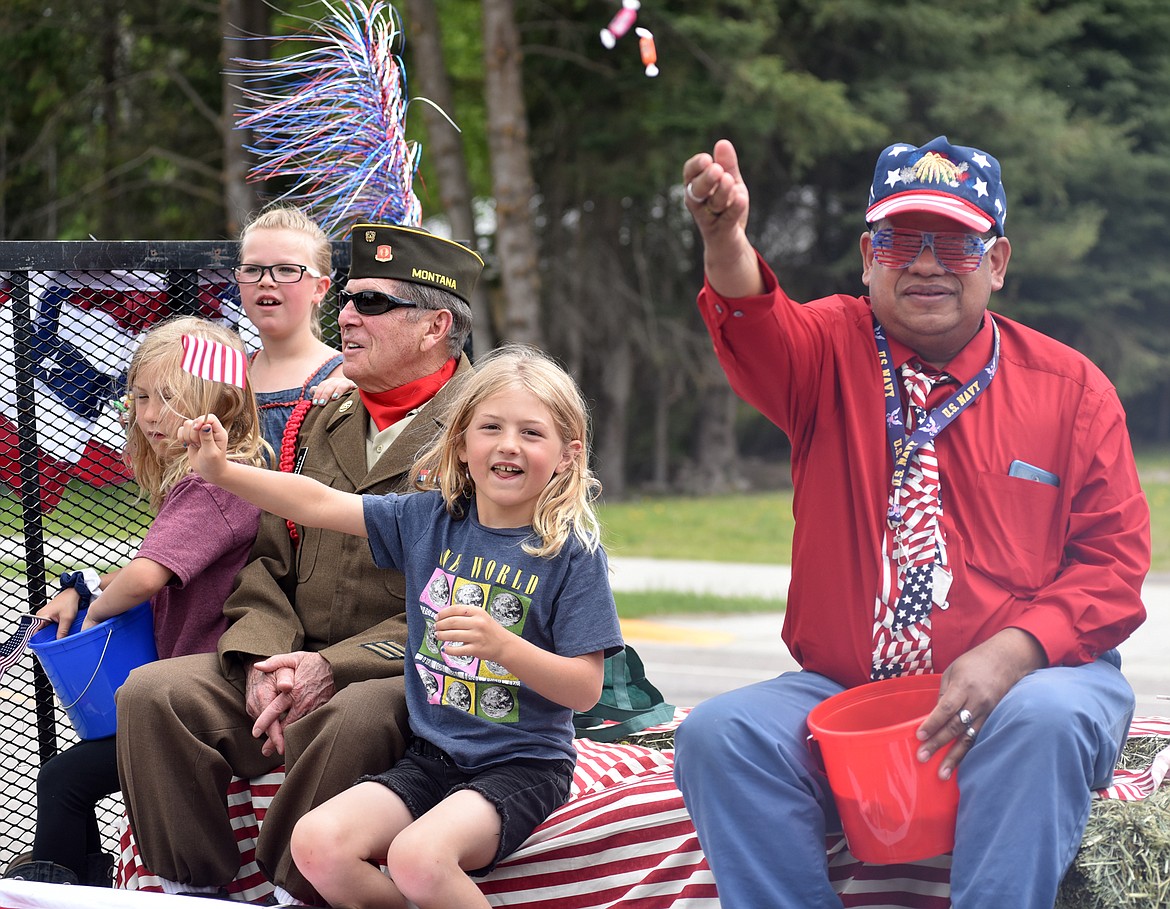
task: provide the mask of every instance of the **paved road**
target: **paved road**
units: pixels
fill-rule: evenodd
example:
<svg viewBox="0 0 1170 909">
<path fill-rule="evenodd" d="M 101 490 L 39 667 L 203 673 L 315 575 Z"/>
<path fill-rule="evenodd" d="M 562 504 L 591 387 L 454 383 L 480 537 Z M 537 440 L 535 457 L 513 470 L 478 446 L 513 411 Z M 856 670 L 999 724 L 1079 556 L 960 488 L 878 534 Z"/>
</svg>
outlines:
<svg viewBox="0 0 1170 909">
<path fill-rule="evenodd" d="M 667 701 L 678 706 L 691 706 L 717 693 L 771 677 L 797 666 L 780 637 L 782 615 L 778 612 L 714 617 L 684 616 L 623 622 L 624 634 L 643 658 L 649 679 L 662 691 Z M 777 598 L 777 609 L 787 590 L 790 575 L 787 567 L 720 563 L 689 562 L 611 557 L 614 590 L 671 590 Z M 1170 577 L 1148 579 L 1143 592 L 1148 614 L 1147 621 L 1121 647 L 1124 670 L 1138 697 L 1137 714 L 1170 716 L 1170 603 Z"/>
</svg>

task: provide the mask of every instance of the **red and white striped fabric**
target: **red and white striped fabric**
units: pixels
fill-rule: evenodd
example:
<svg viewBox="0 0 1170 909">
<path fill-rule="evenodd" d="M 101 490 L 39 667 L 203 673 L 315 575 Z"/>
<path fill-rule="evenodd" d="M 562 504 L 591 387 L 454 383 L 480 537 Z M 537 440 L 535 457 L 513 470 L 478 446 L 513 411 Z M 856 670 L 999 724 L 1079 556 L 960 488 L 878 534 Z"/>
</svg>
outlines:
<svg viewBox="0 0 1170 909">
<path fill-rule="evenodd" d="M 715 885 L 680 794 L 673 781 L 673 752 L 577 739 L 578 759 L 568 804 L 554 812 L 514 854 L 478 882 L 493 906 L 533 909 L 555 898 L 559 909 L 597 909 L 618 904 L 643 909 L 719 909 Z M 241 856 L 241 870 L 227 889 L 237 900 L 263 900 L 273 889 L 255 862 L 255 838 L 284 772 L 278 771 L 251 780 L 233 779 L 228 790 L 229 811 Z M 127 889 L 162 891 L 161 881 L 141 864 L 131 829 L 123 823 L 116 885 Z M 672 722 L 646 730 L 646 734 L 663 733 L 675 728 L 686 714 L 679 710 Z"/>
<path fill-rule="evenodd" d="M 1115 772 L 1113 785 L 1094 794 L 1096 798 L 1104 798 L 1131 801 L 1147 798 L 1162 785 L 1170 771 L 1170 747 L 1159 750 L 1148 767 L 1132 770 L 1119 770 Z M 1129 738 L 1147 737 L 1170 738 L 1170 719 L 1159 717 L 1135 717 L 1131 724 Z"/>
<path fill-rule="evenodd" d="M 182 369 L 205 380 L 230 384 L 243 389 L 245 385 L 246 367 L 246 358 L 244 352 L 230 347 L 214 340 L 185 334 L 181 337 L 184 354 Z"/>
<path fill-rule="evenodd" d="M 492 906 L 526 909 L 555 905 L 560 909 L 719 909 L 715 884 L 672 775 L 673 751 L 577 740 L 578 760 L 570 801 L 551 815 L 519 850 L 478 883 Z M 870 865 L 853 858 L 839 834 L 826 838 L 830 877 L 845 909 L 947 909 L 949 905 L 949 855 L 907 865 Z M 255 836 L 284 773 L 279 771 L 250 781 L 234 779 L 229 789 L 229 807 L 241 855 L 241 872 L 228 888 L 238 900 L 261 900 L 273 891 L 254 861 Z M 1170 767 L 1170 744 L 1144 768 L 1117 772 L 1114 785 L 1095 794 L 1099 798 L 1133 800 L 1145 798 L 1162 784 Z M 123 827 L 117 887 L 160 892 L 161 884 L 140 862 L 131 831 Z M 1131 726 L 1130 736 L 1170 737 L 1170 719 L 1138 717 Z M 672 730 L 686 715 L 680 709 L 672 722 L 646 731 L 652 733 Z"/>
</svg>

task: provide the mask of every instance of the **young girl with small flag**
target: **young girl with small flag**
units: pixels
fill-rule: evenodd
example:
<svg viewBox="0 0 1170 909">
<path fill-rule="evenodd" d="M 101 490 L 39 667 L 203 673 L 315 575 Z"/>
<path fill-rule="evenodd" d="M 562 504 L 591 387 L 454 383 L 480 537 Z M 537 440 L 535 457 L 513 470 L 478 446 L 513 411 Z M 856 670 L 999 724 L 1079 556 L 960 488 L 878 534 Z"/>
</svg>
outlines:
<svg viewBox="0 0 1170 909">
<path fill-rule="evenodd" d="M 91 598 L 83 624 L 85 629 L 149 600 L 152 606 L 155 643 L 160 658 L 213 651 L 227 623 L 221 610 L 236 574 L 247 558 L 258 527 L 259 509 L 208 483 L 192 471 L 185 447 L 176 440 L 176 431 L 185 419 L 211 410 L 227 429 L 229 459 L 243 464 L 264 466 L 263 447 L 255 400 L 245 374 L 243 345 L 232 331 L 208 321 L 189 317 L 166 322 L 147 333 L 134 355 L 128 373 L 128 436 L 124 456 L 156 515 L 135 557 L 126 565 L 99 577 L 90 570 L 66 573 L 61 590 L 36 616 L 58 624 L 57 638 L 66 637 L 84 597 Z M 33 850 L 12 862 L 4 878 L 110 886 L 112 858 L 103 854 L 95 807 L 102 798 L 120 790 L 114 737 L 80 741 L 42 766 L 37 781 L 37 825 Z"/>
<path fill-rule="evenodd" d="M 600 488 L 587 460 L 588 410 L 579 388 L 559 364 L 534 348 L 510 345 L 488 353 L 461 385 L 438 440 L 416 460 L 412 475 L 425 477 L 415 494 L 360 495 L 334 489 L 308 476 L 249 469 L 225 460 L 223 429 L 214 417 L 197 417 L 179 428 L 197 471 L 276 514 L 303 524 L 368 537 L 376 565 L 405 572 L 408 634 L 405 686 L 412 739 L 405 754 L 390 770 L 364 778 L 303 816 L 292 834 L 291 850 L 298 869 L 328 904 L 338 906 L 489 907 L 473 878 L 484 875 L 514 850 L 568 797 L 575 759 L 573 713 L 598 703 L 604 674 L 604 659 L 623 645 L 593 502 Z M 256 730 L 265 729 L 290 703 L 280 694 L 256 719 Z M 256 665 L 270 671 L 281 657 Z"/>
</svg>

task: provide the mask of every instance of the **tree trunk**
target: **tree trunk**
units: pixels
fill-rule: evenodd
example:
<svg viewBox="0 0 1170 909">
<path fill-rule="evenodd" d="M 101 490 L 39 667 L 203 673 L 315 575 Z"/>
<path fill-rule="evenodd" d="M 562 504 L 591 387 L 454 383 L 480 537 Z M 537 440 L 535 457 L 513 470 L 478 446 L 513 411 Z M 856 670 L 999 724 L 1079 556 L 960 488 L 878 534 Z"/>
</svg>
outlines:
<svg viewBox="0 0 1170 909">
<path fill-rule="evenodd" d="M 234 129 L 235 113 L 244 102 L 239 64 L 233 63 L 233 58 L 266 59 L 270 50 L 270 42 L 258 39 L 240 40 L 244 36 L 263 36 L 269 34 L 271 28 L 270 9 L 263 0 L 220 0 L 221 28 L 221 70 L 224 74 L 223 81 L 221 128 L 223 153 L 223 191 L 225 227 L 228 236 L 237 237 L 246 219 L 258 208 L 259 200 L 254 184 L 247 182 L 247 173 L 251 162 L 245 146 L 252 142 L 251 130 Z"/>
<path fill-rule="evenodd" d="M 118 117 L 125 102 L 122 75 L 123 68 L 122 49 L 128 42 L 124 24 L 109 0 L 105 0 L 100 7 L 104 26 L 94 38 L 99 48 L 99 74 L 100 87 L 95 115 L 101 118 L 102 128 L 95 131 L 101 152 L 100 172 L 105 175 L 111 175 L 116 169 L 115 147 L 124 131 Z M 117 187 L 124 179 L 124 175 L 103 178 L 97 193 L 100 212 L 96 227 L 98 238 L 118 237 L 116 206 L 110 201 L 118 197 Z"/>
<path fill-rule="evenodd" d="M 684 384 L 676 365 L 656 364 L 653 410 L 654 414 L 652 468 L 649 489 L 654 492 L 665 493 L 670 489 L 671 479 L 670 465 L 671 457 L 670 447 L 671 409 L 681 398 L 684 392 Z"/>
<path fill-rule="evenodd" d="M 685 481 L 686 491 L 701 494 L 708 494 L 735 491 L 743 485 L 737 481 L 738 469 L 738 451 L 735 434 L 735 417 L 738 399 L 729 387 L 712 353 L 701 384 L 695 438 L 693 475 Z"/>
<path fill-rule="evenodd" d="M 1152 441 L 1164 443 L 1170 440 L 1170 384 L 1163 383 L 1157 395 L 1156 419 L 1152 432 Z"/>
<path fill-rule="evenodd" d="M 432 105 L 424 104 L 422 108 L 428 138 L 427 151 L 435 170 L 441 202 L 450 224 L 453 239 L 478 250 L 473 205 L 473 195 L 460 133 Z M 408 0 L 410 43 L 413 50 L 411 81 L 414 96 L 429 99 L 456 122 L 453 95 L 444 60 L 438 17 L 433 0 Z M 495 347 L 496 333 L 492 324 L 485 282 L 479 281 L 471 297 L 474 326 L 473 338 L 474 352 L 479 356 Z"/>
<path fill-rule="evenodd" d="M 594 464 L 607 499 L 615 501 L 625 498 L 627 490 L 627 463 L 629 403 L 632 390 L 633 364 L 632 346 L 627 335 L 621 334 L 616 336 L 607 348 L 604 360 L 605 368 L 600 371 L 599 383 L 600 397 L 594 412 L 605 415 L 604 422 L 594 422 L 595 455 Z"/>
<path fill-rule="evenodd" d="M 540 285 L 538 267 L 538 247 L 534 231 L 532 207 L 536 189 L 530 165 L 521 58 L 513 0 L 483 0 L 483 15 L 487 130 L 494 198 L 496 203 L 496 249 L 499 259 L 504 300 L 504 318 L 500 330 L 504 339 L 544 346 L 540 321 Z"/>
</svg>

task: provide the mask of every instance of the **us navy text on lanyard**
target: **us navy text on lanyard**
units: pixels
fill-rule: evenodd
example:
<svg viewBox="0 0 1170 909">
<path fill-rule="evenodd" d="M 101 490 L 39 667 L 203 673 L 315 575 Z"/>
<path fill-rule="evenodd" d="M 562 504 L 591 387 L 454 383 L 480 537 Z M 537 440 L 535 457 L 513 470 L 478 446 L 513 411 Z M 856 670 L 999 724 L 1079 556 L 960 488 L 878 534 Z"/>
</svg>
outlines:
<svg viewBox="0 0 1170 909">
<path fill-rule="evenodd" d="M 874 319 L 873 323 L 878 360 L 882 375 L 885 400 L 887 434 L 894 462 L 891 484 L 894 493 L 887 517 L 892 528 L 903 522 L 904 512 L 898 501 L 901 489 L 906 479 L 908 466 L 918 449 L 924 444 L 932 441 L 978 398 L 992 381 L 997 373 L 1000 350 L 1000 333 L 994 318 L 988 313 L 993 328 L 993 351 L 990 359 L 977 375 L 930 412 L 924 420 L 908 436 L 905 432 L 905 423 L 899 390 L 900 382 L 896 377 L 893 367 L 891 350 L 883 327 Z"/>
</svg>

